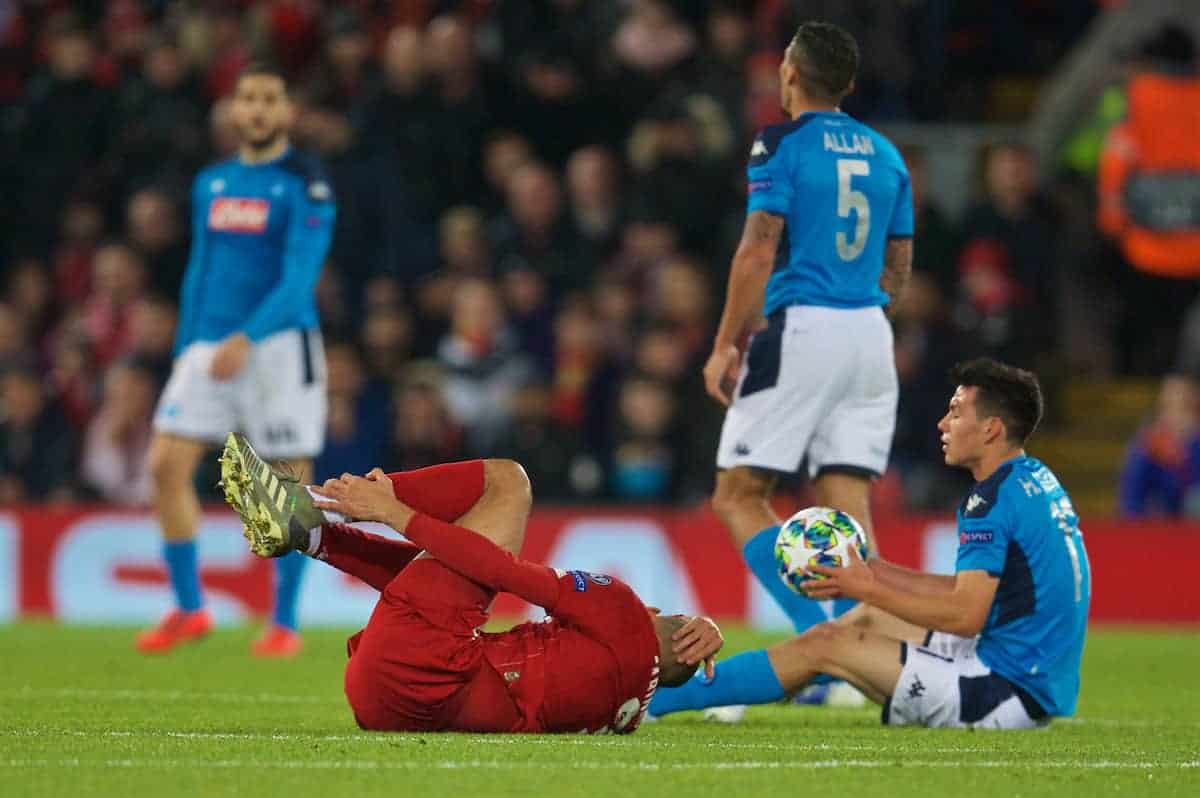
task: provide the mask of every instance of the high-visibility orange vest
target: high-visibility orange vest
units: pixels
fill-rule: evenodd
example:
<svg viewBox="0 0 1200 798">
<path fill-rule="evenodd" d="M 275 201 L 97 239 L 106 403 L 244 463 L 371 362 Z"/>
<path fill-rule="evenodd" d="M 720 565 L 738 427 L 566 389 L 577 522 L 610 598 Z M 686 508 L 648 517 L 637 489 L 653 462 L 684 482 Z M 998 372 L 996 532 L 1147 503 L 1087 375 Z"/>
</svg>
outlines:
<svg viewBox="0 0 1200 798">
<path fill-rule="evenodd" d="M 1098 224 L 1101 230 L 1117 240 L 1131 265 L 1150 274 L 1178 278 L 1200 278 L 1200 77 L 1146 74 L 1133 78 L 1128 87 L 1128 117 L 1109 133 L 1100 161 Z"/>
</svg>

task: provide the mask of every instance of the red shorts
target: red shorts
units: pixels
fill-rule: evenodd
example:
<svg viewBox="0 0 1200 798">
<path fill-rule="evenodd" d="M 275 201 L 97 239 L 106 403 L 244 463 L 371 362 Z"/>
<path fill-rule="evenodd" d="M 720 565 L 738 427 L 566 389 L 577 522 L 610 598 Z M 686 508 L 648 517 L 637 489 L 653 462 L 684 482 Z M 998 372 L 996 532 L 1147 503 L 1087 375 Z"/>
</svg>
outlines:
<svg viewBox="0 0 1200 798">
<path fill-rule="evenodd" d="M 484 624 L 494 593 L 449 569 L 436 559 L 422 556 L 410 563 L 385 588 L 366 627 L 349 641 L 350 660 L 345 673 L 344 690 L 360 728 L 384 731 L 437 731 L 451 729 L 472 689 L 464 689 L 475 682 L 481 694 L 492 695 L 499 681 L 497 697 L 504 695 L 503 683 L 483 658 L 482 642 L 477 630 Z"/>
</svg>

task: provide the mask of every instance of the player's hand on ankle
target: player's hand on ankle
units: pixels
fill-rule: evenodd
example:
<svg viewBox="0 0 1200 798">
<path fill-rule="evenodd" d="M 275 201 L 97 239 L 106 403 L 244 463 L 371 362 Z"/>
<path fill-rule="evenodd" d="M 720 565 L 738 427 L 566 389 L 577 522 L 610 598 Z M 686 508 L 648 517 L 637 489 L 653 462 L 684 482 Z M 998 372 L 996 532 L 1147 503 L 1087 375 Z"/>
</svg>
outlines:
<svg viewBox="0 0 1200 798">
<path fill-rule="evenodd" d="M 313 490 L 326 500 L 314 502 L 318 508 L 339 512 L 353 520 L 382 522 L 402 531 L 415 512 L 395 499 L 392 483 L 380 469 L 374 469 L 365 478 L 345 473 L 337 480 L 327 480 L 324 485 Z"/>
</svg>

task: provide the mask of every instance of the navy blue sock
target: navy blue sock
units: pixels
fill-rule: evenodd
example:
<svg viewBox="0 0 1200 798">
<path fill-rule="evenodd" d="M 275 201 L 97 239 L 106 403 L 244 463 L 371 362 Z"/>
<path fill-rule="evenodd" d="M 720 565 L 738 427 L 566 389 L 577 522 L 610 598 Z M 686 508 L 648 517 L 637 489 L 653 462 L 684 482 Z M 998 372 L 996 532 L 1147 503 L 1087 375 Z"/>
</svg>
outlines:
<svg viewBox="0 0 1200 798">
<path fill-rule="evenodd" d="M 702 673 L 677 688 L 658 688 L 650 704 L 649 715 L 660 716 L 674 712 L 720 706 L 770 703 L 782 699 L 785 693 L 769 661 L 766 651 L 759 649 L 740 654 L 717 664 L 714 678 L 711 682 L 705 681 Z"/>
<path fill-rule="evenodd" d="M 780 527 L 776 525 L 766 528 L 747 541 L 743 550 L 743 557 L 750 570 L 789 618 L 796 633 L 802 633 L 813 626 L 828 620 L 825 610 L 820 603 L 792 590 L 780 579 L 774 549 Z"/>
<path fill-rule="evenodd" d="M 273 619 L 275 624 L 294 631 L 297 629 L 297 607 L 303 572 L 309 559 L 296 550 L 286 555 L 275 560 L 276 576 L 275 605 Z"/>
<path fill-rule="evenodd" d="M 164 556 L 167 566 L 171 585 L 179 608 L 185 611 L 194 611 L 202 608 L 203 602 L 197 559 L 196 545 L 194 539 L 180 541 L 164 541 Z"/>
</svg>

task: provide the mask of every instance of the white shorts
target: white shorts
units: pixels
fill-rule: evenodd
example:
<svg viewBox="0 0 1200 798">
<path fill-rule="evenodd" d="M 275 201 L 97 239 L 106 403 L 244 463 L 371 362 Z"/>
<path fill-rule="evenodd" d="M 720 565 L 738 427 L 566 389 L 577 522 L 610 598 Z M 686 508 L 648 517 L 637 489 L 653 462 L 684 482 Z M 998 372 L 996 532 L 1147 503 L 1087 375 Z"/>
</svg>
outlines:
<svg viewBox="0 0 1200 798">
<path fill-rule="evenodd" d="M 716 463 L 721 469 L 748 466 L 793 473 L 806 458 L 810 478 L 827 469 L 840 469 L 877 476 L 885 471 L 895 427 L 898 393 L 891 327 L 880 308 L 841 309 L 812 306 L 793 306 L 772 315 L 767 327 L 752 337 L 732 403 L 725 416 Z"/>
<path fill-rule="evenodd" d="M 323 449 L 327 408 L 325 358 L 320 330 L 289 329 L 269 336 L 253 345 L 246 367 L 234 379 L 220 383 L 211 377 L 209 370 L 218 343 L 199 341 L 188 346 L 175 361 L 171 375 L 159 401 L 154 423 L 156 431 L 219 444 L 232 431 L 242 431 L 262 456 L 272 459 L 312 459 Z"/>
<path fill-rule="evenodd" d="M 902 671 L 894 693 L 884 708 L 882 719 L 886 725 L 916 725 L 941 728 L 971 728 L 1012 730 L 1036 728 L 1048 725 L 1049 720 L 1037 704 L 1008 681 L 993 672 L 976 657 L 976 640 L 932 631 L 923 645 L 902 642 Z"/>
</svg>

